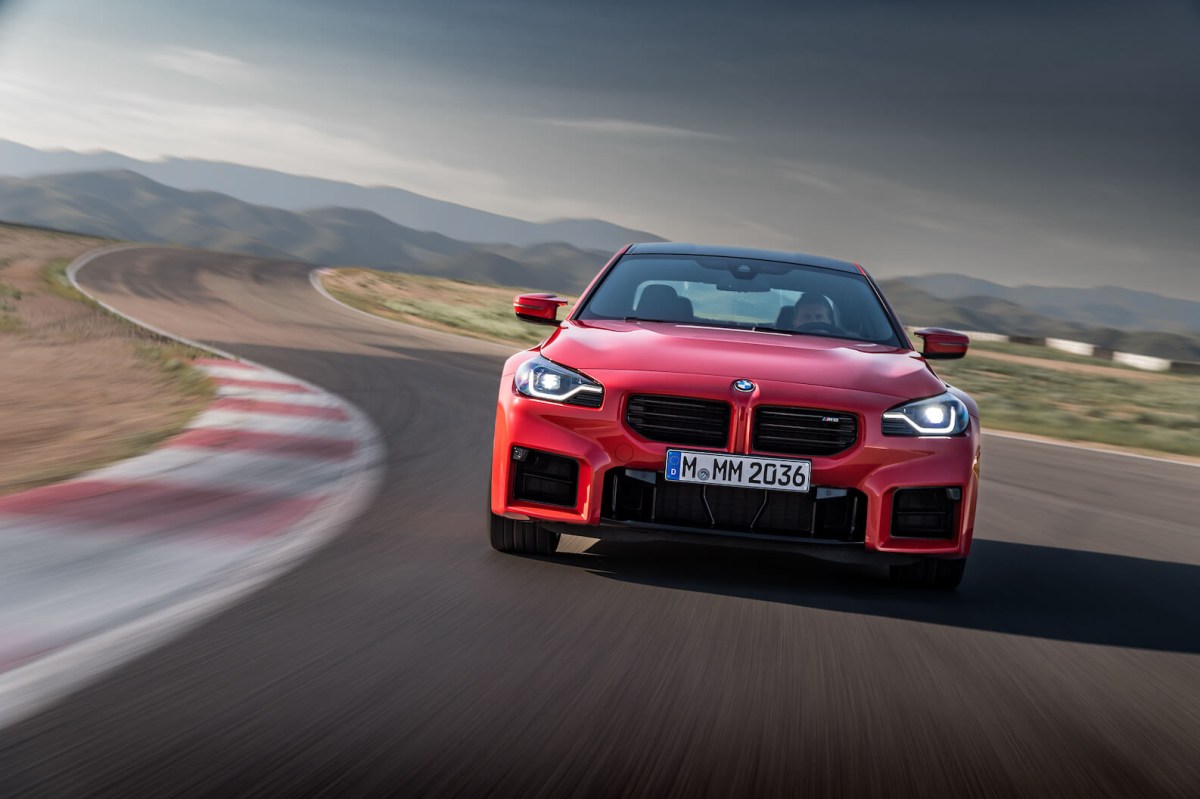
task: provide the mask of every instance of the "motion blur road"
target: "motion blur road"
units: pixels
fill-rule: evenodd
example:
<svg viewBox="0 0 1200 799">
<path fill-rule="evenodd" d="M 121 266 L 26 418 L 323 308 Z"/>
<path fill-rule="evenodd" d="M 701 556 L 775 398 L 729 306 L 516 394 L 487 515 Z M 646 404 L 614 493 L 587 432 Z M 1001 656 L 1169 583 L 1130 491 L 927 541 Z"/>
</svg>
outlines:
<svg viewBox="0 0 1200 799">
<path fill-rule="evenodd" d="M 510 348 L 378 321 L 337 306 L 312 289 L 305 264 L 162 249 L 120 252 L 93 263 L 80 276 L 87 287 L 127 313 L 327 387 L 363 408 L 385 433 L 390 463 L 383 493 L 348 532 L 289 575 L 182 637 L 0 734 L 0 795 L 330 794 L 587 795 L 920 795 L 1200 796 L 1200 468 L 989 436 L 974 553 L 961 590 L 951 596 L 892 588 L 879 570 L 786 557 L 664 545 L 603 545 L 550 559 L 504 556 L 488 547 L 484 524 L 485 488 L 499 366 Z"/>
</svg>

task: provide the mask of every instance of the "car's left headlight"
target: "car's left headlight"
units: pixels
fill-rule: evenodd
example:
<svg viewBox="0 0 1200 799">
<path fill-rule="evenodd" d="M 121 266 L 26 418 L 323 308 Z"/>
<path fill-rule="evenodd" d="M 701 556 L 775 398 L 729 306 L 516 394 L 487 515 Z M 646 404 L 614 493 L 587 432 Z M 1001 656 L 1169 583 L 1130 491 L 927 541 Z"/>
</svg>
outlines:
<svg viewBox="0 0 1200 799">
<path fill-rule="evenodd" d="M 515 376 L 515 389 L 521 394 L 534 398 L 593 408 L 600 407 L 603 400 L 603 387 L 597 382 L 580 373 L 536 355 L 518 367 Z"/>
<path fill-rule="evenodd" d="M 884 435 L 899 436 L 952 436 L 962 434 L 969 426 L 969 414 L 965 404 L 951 393 L 947 392 L 934 397 L 909 402 L 886 411 L 882 418 L 882 428 Z"/>
</svg>

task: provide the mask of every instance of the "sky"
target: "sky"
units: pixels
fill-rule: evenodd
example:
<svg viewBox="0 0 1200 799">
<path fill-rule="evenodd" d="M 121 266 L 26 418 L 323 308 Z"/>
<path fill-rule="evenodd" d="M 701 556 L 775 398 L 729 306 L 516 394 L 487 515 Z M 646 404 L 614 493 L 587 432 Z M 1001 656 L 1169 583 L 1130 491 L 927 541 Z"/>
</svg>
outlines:
<svg viewBox="0 0 1200 799">
<path fill-rule="evenodd" d="M 386 184 L 520 218 L 597 217 L 673 239 L 804 251 L 861 261 L 878 276 L 954 271 L 1010 284 L 1118 285 L 1200 300 L 1200 3 L 1194 2 L 782 2 L 572 2 L 568 0 L 216 0 L 172 4 L 155 0 L 0 0 L 0 137 L 41 148 L 108 149 L 141 159 L 174 156 L 221 160 L 371 185 Z"/>
</svg>

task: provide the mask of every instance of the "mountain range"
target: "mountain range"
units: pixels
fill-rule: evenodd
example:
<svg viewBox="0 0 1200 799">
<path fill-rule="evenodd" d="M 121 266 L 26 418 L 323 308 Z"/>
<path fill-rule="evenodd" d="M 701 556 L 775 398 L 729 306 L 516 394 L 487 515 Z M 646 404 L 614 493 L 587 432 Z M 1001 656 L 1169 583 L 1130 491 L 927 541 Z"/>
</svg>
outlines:
<svg viewBox="0 0 1200 799">
<path fill-rule="evenodd" d="M 371 209 L 331 204 L 296 210 L 254 203 L 217 191 L 178 189 L 127 169 L 0 178 L 0 220 L 114 238 L 301 260 L 324 265 L 352 265 L 570 293 L 579 291 L 617 247 L 630 240 L 660 240 L 651 235 L 592 220 L 563 220 L 539 225 L 437 201 L 397 189 L 370 189 L 217 163 L 215 170 L 271 181 L 310 188 L 309 200 L 371 196 L 408 196 L 420 209 L 415 218 L 422 220 L 447 206 L 469 214 L 482 214 L 496 224 L 531 227 L 541 232 L 511 236 L 524 243 L 485 243 L 401 223 Z M 887 296 L 904 322 L 1017 335 L 1066 337 L 1116 349 L 1174 359 L 1200 361 L 1200 303 L 1114 287 L 1087 288 L 1013 287 L 961 275 L 939 274 L 881 280 Z M 161 165 L 197 170 L 204 162 L 173 159 Z M 607 247 L 585 247 L 577 243 L 611 235 Z M 0 174 L 8 167 L 2 157 L 17 146 L 0 141 Z M 30 150 L 48 156 L 94 157 Z"/>
<path fill-rule="evenodd" d="M 603 264 L 610 253 L 583 249 L 562 242 L 543 242 L 529 246 L 473 243 L 399 225 L 371 211 L 332 206 L 299 212 L 251 204 L 217 192 L 176 190 L 130 171 L 55 174 L 32 178 L 0 178 L 0 220 L 125 240 L 173 244 L 222 251 L 301 260 L 324 265 L 351 265 L 567 292 L 579 291 Z"/>
<path fill-rule="evenodd" d="M 881 287 L 900 319 L 910 325 L 936 326 L 967 331 L 979 331 L 1031 337 L 1054 337 L 1085 342 L 1114 350 L 1148 355 L 1175 360 L 1200 362 L 1200 334 L 1185 321 L 1167 332 L 1152 310 L 1171 298 L 1137 292 L 1139 302 L 1131 303 L 1123 320 L 1130 326 L 1120 328 L 1094 322 L 1101 311 L 1081 299 L 1072 296 L 1072 292 L 1081 292 L 1085 300 L 1094 291 L 1105 297 L 1106 289 L 1043 289 L 1068 298 L 1062 307 L 1040 302 L 1037 309 L 1000 297 L 981 294 L 948 298 L 937 296 L 926 289 L 929 280 L 924 276 L 880 280 Z M 1200 317 L 1200 303 L 1170 300 L 1192 306 L 1192 321 Z M 1022 291 L 1037 291 L 1036 287 L 1022 287 Z"/>
<path fill-rule="evenodd" d="M 955 300 L 991 298 L 1005 301 L 1025 310 L 1056 319 L 1087 325 L 1120 329 L 1183 333 L 1200 333 L 1200 303 L 1117 287 L 1073 288 L 1037 286 L 1005 286 L 990 281 L 958 274 L 936 274 L 904 278 L 905 283 L 940 299 Z"/>
<path fill-rule="evenodd" d="M 81 153 L 63 150 L 45 151 L 0 139 L 0 175 L 25 178 L 56 173 L 128 170 L 175 189 L 218 192 L 248 203 L 293 211 L 302 211 L 333 206 L 371 211 L 404 227 L 441 234 L 462 241 L 526 246 L 548 242 L 565 242 L 577 248 L 599 250 L 610 254 L 629 242 L 663 240 L 653 233 L 626 228 L 597 219 L 560 219 L 542 222 L 532 222 L 435 199 L 391 186 L 361 186 L 350 183 L 303 176 L 223 162 L 174 158 L 157 161 L 145 161 L 106 151 Z"/>
</svg>

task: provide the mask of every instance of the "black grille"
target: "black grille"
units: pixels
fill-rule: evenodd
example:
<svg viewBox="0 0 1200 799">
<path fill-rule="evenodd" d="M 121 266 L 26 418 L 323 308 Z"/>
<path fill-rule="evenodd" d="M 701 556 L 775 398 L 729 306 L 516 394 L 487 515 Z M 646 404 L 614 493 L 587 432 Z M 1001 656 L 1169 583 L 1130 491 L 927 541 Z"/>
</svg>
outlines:
<svg viewBox="0 0 1200 799">
<path fill-rule="evenodd" d="M 788 538 L 861 543 L 864 539 L 867 498 L 857 490 L 815 488 L 807 493 L 669 482 L 659 473 L 635 472 L 636 478 L 621 468 L 610 472 L 606 480 L 602 515 L 611 520 L 652 525 L 767 535 Z"/>
<path fill-rule="evenodd" d="M 712 447 L 724 447 L 728 441 L 731 409 L 728 402 L 668 396 L 650 395 L 634 395 L 629 398 L 625 417 L 627 424 L 642 436 L 651 440 L 676 444 Z"/>
<path fill-rule="evenodd" d="M 754 412 L 752 435 L 752 448 L 757 451 L 806 456 L 824 456 L 837 454 L 851 447 L 857 439 L 858 429 L 857 417 L 850 412 L 781 406 L 759 406 Z"/>
</svg>

